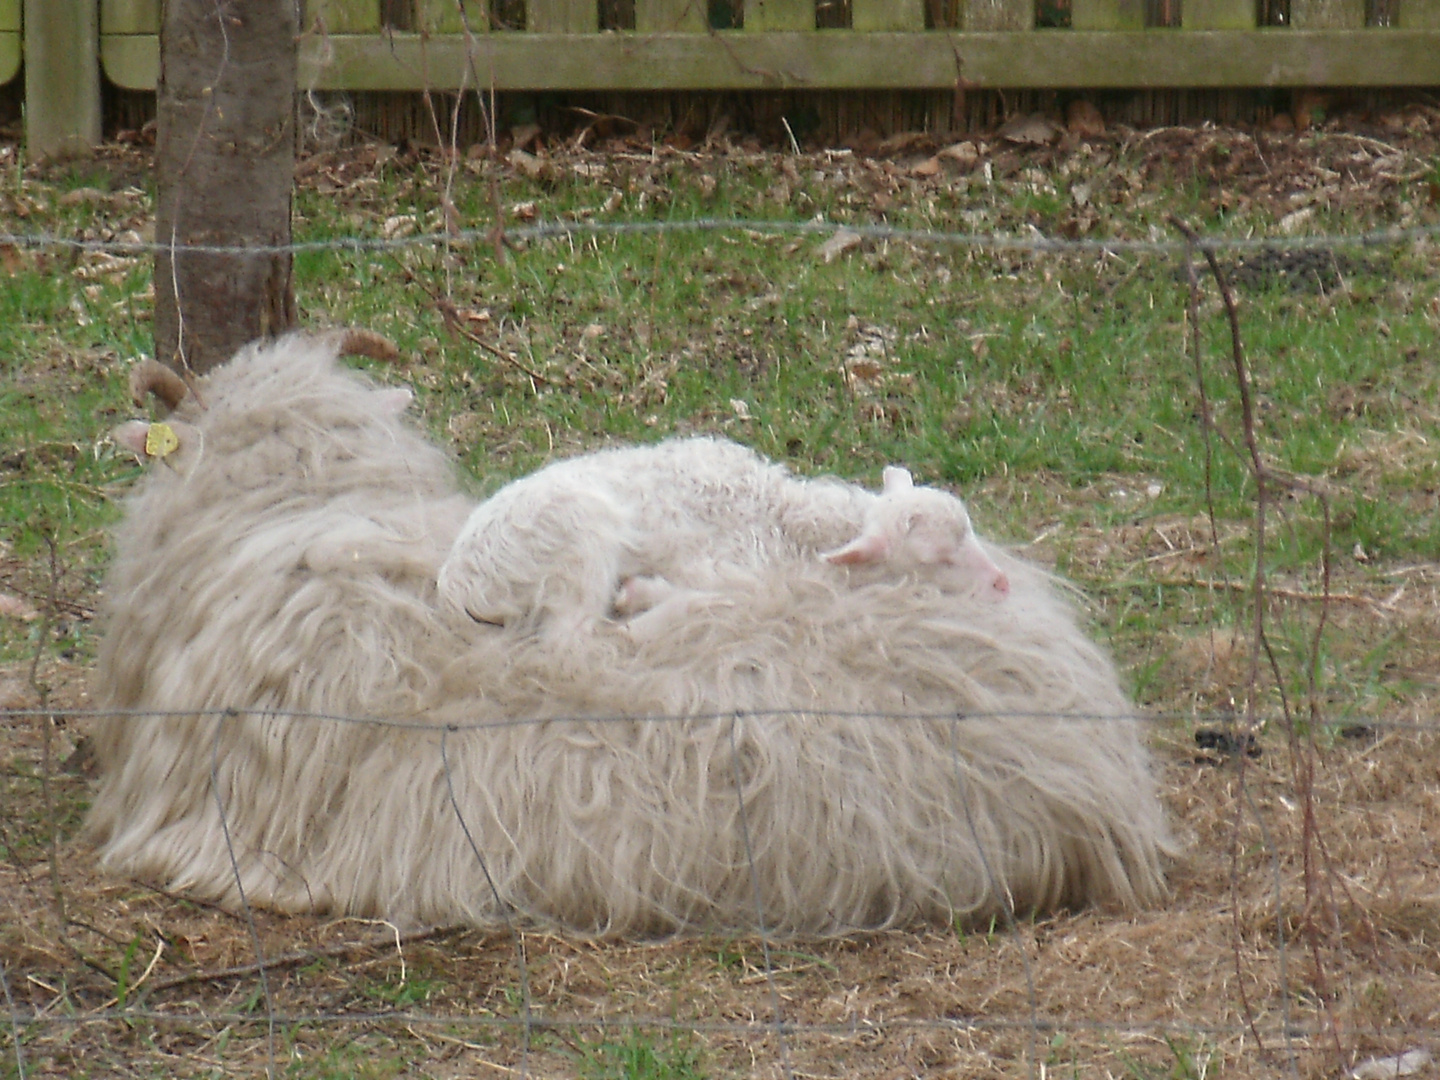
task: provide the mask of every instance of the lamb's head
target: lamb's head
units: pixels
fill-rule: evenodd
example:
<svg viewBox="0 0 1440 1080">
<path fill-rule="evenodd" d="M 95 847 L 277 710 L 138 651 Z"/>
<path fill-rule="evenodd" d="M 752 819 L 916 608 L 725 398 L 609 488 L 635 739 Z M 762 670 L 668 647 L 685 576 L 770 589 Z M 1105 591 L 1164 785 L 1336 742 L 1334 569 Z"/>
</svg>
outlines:
<svg viewBox="0 0 1440 1080">
<path fill-rule="evenodd" d="M 868 506 L 861 533 L 845 546 L 822 555 L 832 564 L 861 566 L 887 563 L 906 569 L 935 566 L 954 568 L 975 595 L 996 600 L 1009 594 L 1009 580 L 974 535 L 963 501 L 938 489 L 914 485 L 908 469 L 892 466 L 884 469 L 882 493 Z"/>
</svg>

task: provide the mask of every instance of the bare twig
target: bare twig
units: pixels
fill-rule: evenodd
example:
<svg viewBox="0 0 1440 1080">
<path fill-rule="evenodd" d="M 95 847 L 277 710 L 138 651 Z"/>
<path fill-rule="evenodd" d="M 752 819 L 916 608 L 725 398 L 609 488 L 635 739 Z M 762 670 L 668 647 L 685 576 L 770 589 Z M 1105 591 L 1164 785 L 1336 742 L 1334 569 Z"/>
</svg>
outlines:
<svg viewBox="0 0 1440 1080">
<path fill-rule="evenodd" d="M 407 270 L 402 269 L 408 283 L 414 284 L 427 294 L 436 305 L 448 329 L 485 351 L 511 365 L 535 382 L 550 385 L 553 381 L 520 361 L 519 357 L 494 346 L 466 327 L 458 309 L 451 300 L 428 287 Z"/>
<path fill-rule="evenodd" d="M 54 766 L 54 731 L 56 717 L 48 713 L 49 687 L 39 679 L 39 666 L 43 655 L 50 642 L 57 617 L 59 586 L 59 565 L 58 546 L 49 528 L 43 527 L 42 535 L 48 550 L 49 577 L 47 602 L 43 606 L 43 615 L 29 671 L 29 684 L 39 700 L 42 743 L 41 777 L 47 856 L 53 903 L 59 932 L 63 940 L 66 923 L 64 896 L 60 877 L 58 824 L 53 786 Z"/>
<path fill-rule="evenodd" d="M 268 971 L 302 965 L 316 960 L 346 956 L 362 951 L 387 950 L 395 946 L 397 939 L 396 934 L 384 934 L 363 942 L 347 942 L 323 948 L 302 950 L 257 962 L 216 969 L 191 972 L 152 982 L 148 991 L 153 994 L 183 986 L 247 976 L 258 973 L 262 968 Z M 399 936 L 400 943 L 404 944 L 440 938 L 462 932 L 466 928 L 450 927 L 432 927 Z"/>
<path fill-rule="evenodd" d="M 1242 797 L 1236 799 L 1231 845 L 1230 887 L 1231 893 L 1233 958 L 1237 991 L 1246 1022 L 1260 1052 L 1268 1057 L 1269 1053 L 1259 1032 L 1256 1014 L 1245 988 L 1241 951 L 1243 936 L 1239 890 L 1240 872 L 1240 839 L 1244 816 L 1245 773 L 1247 756 L 1241 753 L 1238 766 L 1238 787 Z M 1209 433 L 1213 428 L 1213 420 L 1204 386 L 1200 339 L 1198 281 L 1193 270 L 1193 256 L 1198 247 L 1198 236 L 1182 221 L 1173 215 L 1170 222 L 1191 242 L 1185 260 L 1190 288 L 1189 310 L 1193 360 L 1202 409 L 1202 426 L 1206 434 L 1206 502 L 1218 564 L 1219 560 L 1218 529 L 1215 519 Z M 1253 693 L 1245 738 L 1253 734 Z M 1289 1019 L 1287 1002 L 1284 1022 L 1288 1040 Z M 1282 971 L 1284 942 L 1282 933 L 1280 941 Z M 1211 269 L 1218 274 L 1218 267 L 1211 259 Z M 1276 888 L 1278 910 L 1279 890 L 1278 881 Z M 1290 1056 L 1294 1066 L 1293 1051 Z"/>
</svg>

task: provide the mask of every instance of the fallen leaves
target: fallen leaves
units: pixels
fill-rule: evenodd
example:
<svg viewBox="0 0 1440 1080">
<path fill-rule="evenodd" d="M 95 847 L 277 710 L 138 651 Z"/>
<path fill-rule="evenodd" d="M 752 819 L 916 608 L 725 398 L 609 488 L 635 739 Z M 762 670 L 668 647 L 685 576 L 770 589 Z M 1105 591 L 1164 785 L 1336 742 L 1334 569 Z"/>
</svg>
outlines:
<svg viewBox="0 0 1440 1080">
<path fill-rule="evenodd" d="M 16 619 L 25 622 L 30 622 L 39 618 L 39 611 L 22 598 L 6 593 L 0 593 L 0 617 Z"/>
<path fill-rule="evenodd" d="M 850 230 L 841 228 L 829 237 L 817 250 L 817 255 L 827 264 L 832 262 L 841 255 L 861 246 L 862 240 L 860 235 Z"/>
</svg>

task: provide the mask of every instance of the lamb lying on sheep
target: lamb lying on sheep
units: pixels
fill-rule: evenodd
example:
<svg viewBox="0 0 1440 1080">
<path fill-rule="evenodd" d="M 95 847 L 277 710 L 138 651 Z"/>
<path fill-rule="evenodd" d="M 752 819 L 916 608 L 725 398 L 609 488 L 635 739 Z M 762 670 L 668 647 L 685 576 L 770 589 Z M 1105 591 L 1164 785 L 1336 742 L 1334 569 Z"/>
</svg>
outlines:
<svg viewBox="0 0 1440 1080">
<path fill-rule="evenodd" d="M 710 437 L 599 452 L 560 462 L 509 484 L 474 510 L 441 568 L 438 580 L 441 597 L 477 621 L 532 630 L 548 622 L 550 632 L 562 635 L 611 615 L 632 616 L 674 600 L 688 604 L 714 585 L 721 567 L 752 571 L 806 561 L 900 573 L 923 572 L 948 590 L 998 600 L 1009 592 L 1009 581 L 973 531 L 963 502 L 942 490 L 915 486 L 907 469 L 888 467 L 879 496 L 833 479 L 800 479 L 742 446 Z M 653 633 L 670 621 L 652 618 L 646 627 Z"/>
<path fill-rule="evenodd" d="M 927 574 L 856 565 L 847 579 L 814 553 L 840 550 L 861 531 L 876 497 L 839 481 L 799 481 L 727 442 L 706 451 L 742 466 L 720 485 L 731 497 L 700 499 L 686 489 L 640 490 L 638 552 L 656 535 L 672 536 L 673 553 L 652 563 L 667 582 L 707 582 L 668 634 L 638 635 L 611 619 L 569 636 L 473 622 L 440 599 L 436 577 L 473 511 L 445 458 L 402 415 L 403 394 L 381 389 L 336 363 L 337 340 L 292 337 L 247 348 L 177 399 L 167 435 L 139 443 L 153 460 L 116 532 L 94 688 L 100 780 L 86 824 L 104 869 L 235 908 L 246 901 L 287 911 L 341 912 L 411 924 L 527 920 L 587 933 L 650 934 L 693 928 L 822 934 L 1086 904 L 1142 905 L 1160 899 L 1170 841 L 1134 713 L 1105 654 L 1084 636 L 1047 574 L 999 549 L 988 553 L 1010 585 L 1003 604 L 968 596 Z M 808 509 L 767 517 L 768 492 L 803 482 Z M 515 550 L 517 581 L 534 580 L 523 551 Z M 628 537 L 623 509 L 612 531 Z"/>
</svg>

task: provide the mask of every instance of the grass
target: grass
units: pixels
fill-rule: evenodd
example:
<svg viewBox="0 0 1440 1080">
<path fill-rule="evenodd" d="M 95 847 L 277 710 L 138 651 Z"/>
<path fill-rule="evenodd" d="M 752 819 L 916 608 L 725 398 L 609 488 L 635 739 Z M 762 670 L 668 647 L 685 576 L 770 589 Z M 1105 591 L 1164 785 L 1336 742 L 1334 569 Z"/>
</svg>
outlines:
<svg viewBox="0 0 1440 1080">
<path fill-rule="evenodd" d="M 491 245 L 302 252 L 295 261 L 299 308 L 307 325 L 362 324 L 396 339 L 407 359 L 375 376 L 415 387 L 419 419 L 485 493 L 551 459 L 599 445 L 695 432 L 725 433 L 806 474 L 832 472 L 873 486 L 892 461 L 965 495 L 980 530 L 1056 567 L 1085 591 L 1094 630 L 1115 652 L 1138 699 L 1157 714 L 1167 796 L 1198 854 L 1177 873 L 1177 913 L 1117 922 L 1091 915 L 775 949 L 768 980 L 754 940 L 605 947 L 526 935 L 529 988 L 537 1014 L 765 1019 L 771 983 L 801 1024 L 861 1024 L 865 1070 L 1016 1075 L 1030 1051 L 1022 1035 L 978 1027 L 952 1046 L 933 1033 L 886 1034 L 885 1019 L 1027 1016 L 1037 993 L 1042 1016 L 1117 1019 L 1150 1005 L 1178 1023 L 1233 1024 L 1230 847 L 1247 888 L 1237 910 L 1248 977 L 1273 991 L 1272 847 L 1226 800 L 1235 771 L 1194 767 L 1192 730 L 1245 703 L 1250 659 L 1247 585 L 1255 565 L 1255 486 L 1246 463 L 1224 311 L 1213 283 L 1203 278 L 1204 390 L 1217 424 L 1208 474 L 1197 386 L 1185 332 L 1186 280 L 1173 254 L 1023 253 L 872 239 L 826 262 L 822 237 L 739 229 L 516 240 L 500 256 Z M 1436 692 L 1432 569 L 1439 546 L 1440 257 L 1433 242 L 1335 252 L 1332 265 L 1228 254 L 1253 373 L 1259 450 L 1273 469 L 1306 478 L 1329 499 L 1329 537 L 1315 496 L 1282 494 L 1269 505 L 1264 567 L 1281 595 L 1267 609 L 1280 679 L 1261 673 L 1262 705 L 1307 703 L 1313 662 L 1322 717 L 1335 726 L 1425 717 Z M 477 158 L 456 165 L 408 151 L 359 168 L 347 153 L 318 157 L 296 194 L 297 240 L 440 229 L 446 189 L 465 226 L 489 227 L 497 200 L 511 229 L 526 220 L 684 221 L 698 216 L 888 224 L 923 229 L 1146 239 L 1173 214 L 1227 236 L 1277 235 L 1290 190 L 1328 192 L 1307 228 L 1346 233 L 1439 217 L 1423 186 L 1325 179 L 1353 144 L 1269 145 L 1261 171 L 1246 136 L 1178 157 L 1161 136 L 1031 153 L 988 146 L 993 171 L 918 180 L 905 164 L 830 154 L 553 154 L 535 175 Z M 104 434 L 134 411 L 124 388 L 129 363 L 149 350 L 150 264 L 127 256 L 0 248 L 0 594 L 21 600 L 36 617 L 0 616 L 0 705 L 37 706 L 30 661 L 48 701 L 77 706 L 96 650 L 107 534 L 139 469 Z M 69 861 L 61 870 L 70 902 L 98 931 L 59 930 L 45 903 L 46 836 L 72 837 L 86 805 L 84 766 L 56 776 L 50 811 L 42 804 L 36 724 L 7 717 L 0 789 L 0 873 L 35 904 L 28 920 L 0 921 L 0 959 L 74 999 L 77 1015 L 114 996 L 136 1010 L 173 999 L 150 989 L 159 978 L 246 963 L 249 937 L 223 915 L 108 881 Z M 474 934 L 441 943 L 367 946 L 273 973 L 277 1012 L 396 1015 L 343 1030 L 297 1022 L 281 1043 L 285 1076 L 407 1076 L 450 1053 L 517 1068 L 513 1028 L 405 1026 L 418 1012 L 512 1020 L 524 1007 L 509 937 Z M 1403 957 L 1440 922 L 1404 867 L 1424 865 L 1428 751 L 1383 734 L 1363 745 L 1328 726 L 1317 737 L 1345 765 L 1324 778 L 1336 845 L 1369 924 L 1346 907 L 1345 942 L 1382 938 Z M 5 175 L 0 228 L 103 239 L 145 234 L 154 213 L 142 155 L 117 149 L 78 169 Z M 261 1069 L 265 1003 L 254 980 L 198 982 L 194 999 L 241 1022 L 76 1027 L 72 1040 L 139 1075 L 188 1060 L 195 1076 Z M 535 1075 L 670 1077 L 747 1075 L 778 1052 L 767 1036 L 606 1030 L 594 1039 L 561 1027 L 535 1033 Z M 1110 1045 L 1083 1026 L 1048 1041 L 1052 1072 L 1149 1076 L 1260 1075 L 1242 1036 Z M 1281 738 L 1271 732 L 1251 770 L 1292 881 L 1299 847 Z M 1359 959 L 1355 986 L 1380 985 L 1390 1005 L 1367 1031 L 1423 1022 L 1430 982 Z M 267 956 L 330 946 L 340 927 L 262 917 Z M 797 1031 L 791 1051 L 820 1071 L 845 1072 L 840 1043 Z M 1314 657 L 1322 554 L 1328 541 L 1334 602 Z M 22 1044 L 64 1071 L 48 1029 Z M 69 953 L 67 940 L 119 978 L 107 984 Z M 1219 982 L 1180 1001 L 1190 967 Z M 1307 1070 L 1333 1075 L 1327 1049 L 1308 1048 Z M 56 728 L 56 760 L 68 759 L 76 733 Z M 162 938 L 164 958 L 148 984 L 141 975 Z M 1146 979 L 1140 1005 L 1113 995 Z"/>
<path fill-rule="evenodd" d="M 582 1045 L 577 1059 L 578 1073 L 585 1080 L 698 1080 L 709 1075 L 702 1067 L 702 1057 L 689 1041 L 677 1035 L 663 1041 L 631 1029 L 623 1039 L 599 1041 Z"/>
</svg>

